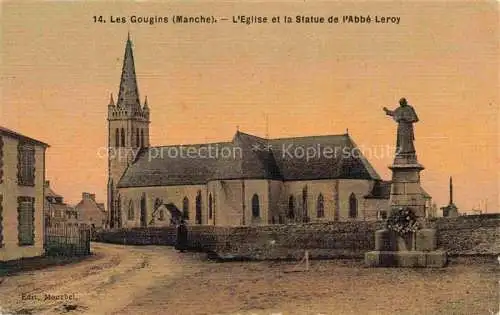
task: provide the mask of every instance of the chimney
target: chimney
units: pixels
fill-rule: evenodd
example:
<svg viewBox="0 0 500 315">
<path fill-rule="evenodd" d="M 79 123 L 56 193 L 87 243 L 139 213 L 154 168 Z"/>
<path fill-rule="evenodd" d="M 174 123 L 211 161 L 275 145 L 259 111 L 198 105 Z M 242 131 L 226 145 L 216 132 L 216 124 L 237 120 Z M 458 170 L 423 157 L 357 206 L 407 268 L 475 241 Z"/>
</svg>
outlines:
<svg viewBox="0 0 500 315">
<path fill-rule="evenodd" d="M 82 199 L 89 199 L 95 201 L 95 194 L 92 194 L 87 192 L 83 192 L 82 195 Z"/>
</svg>

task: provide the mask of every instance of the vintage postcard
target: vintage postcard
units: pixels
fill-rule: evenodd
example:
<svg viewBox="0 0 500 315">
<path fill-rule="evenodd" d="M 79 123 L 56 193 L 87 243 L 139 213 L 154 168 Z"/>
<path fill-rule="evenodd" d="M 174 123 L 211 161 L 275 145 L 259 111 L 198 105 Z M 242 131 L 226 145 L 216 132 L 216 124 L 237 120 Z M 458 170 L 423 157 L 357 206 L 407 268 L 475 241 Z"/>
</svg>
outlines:
<svg viewBox="0 0 500 315">
<path fill-rule="evenodd" d="M 0 204 L 0 314 L 166 314 L 170 315 L 401 314 L 499 314 L 500 215 L 499 210 L 499 6 L 493 1 L 173 1 L 23 1 L 1 1 Z"/>
</svg>

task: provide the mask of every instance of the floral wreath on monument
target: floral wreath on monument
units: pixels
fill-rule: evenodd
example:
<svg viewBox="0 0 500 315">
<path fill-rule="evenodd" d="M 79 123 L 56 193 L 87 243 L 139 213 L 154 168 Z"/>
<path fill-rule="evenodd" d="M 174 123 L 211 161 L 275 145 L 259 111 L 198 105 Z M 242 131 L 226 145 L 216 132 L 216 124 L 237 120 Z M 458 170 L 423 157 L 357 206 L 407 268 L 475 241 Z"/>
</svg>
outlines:
<svg viewBox="0 0 500 315">
<path fill-rule="evenodd" d="M 416 215 L 409 207 L 398 207 L 392 211 L 388 219 L 387 220 L 386 225 L 387 229 L 395 232 L 401 235 L 403 235 L 416 232 L 419 228 Z"/>
</svg>

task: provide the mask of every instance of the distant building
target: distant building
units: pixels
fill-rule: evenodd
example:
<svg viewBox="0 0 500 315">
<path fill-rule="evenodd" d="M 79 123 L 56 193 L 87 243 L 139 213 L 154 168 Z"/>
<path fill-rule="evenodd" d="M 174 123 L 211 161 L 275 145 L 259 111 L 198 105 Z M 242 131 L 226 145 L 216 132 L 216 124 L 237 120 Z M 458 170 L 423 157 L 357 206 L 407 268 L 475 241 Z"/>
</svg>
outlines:
<svg viewBox="0 0 500 315">
<path fill-rule="evenodd" d="M 104 203 L 100 203 L 96 202 L 96 198 L 95 194 L 84 192 L 82 194 L 82 200 L 74 207 L 79 216 L 79 220 L 80 224 L 84 224 L 94 228 L 105 228 L 108 216 L 105 210 Z"/>
<path fill-rule="evenodd" d="M 41 256 L 44 252 L 44 191 L 45 169 L 45 153 L 48 146 L 47 144 L 0 126 L 0 261 L 12 260 L 27 257 Z"/>
<path fill-rule="evenodd" d="M 455 217 L 459 216 L 458 208 L 457 207 L 453 202 L 453 186 L 452 177 L 450 177 L 449 184 L 449 203 L 446 207 L 441 207 L 443 217 Z"/>
<path fill-rule="evenodd" d="M 79 224 L 78 212 L 72 207 L 64 202 L 64 198 L 60 195 L 55 192 L 50 186 L 50 181 L 45 181 L 45 203 L 44 207 L 45 219 L 45 223 L 46 227 L 65 227 L 78 226 Z"/>
</svg>

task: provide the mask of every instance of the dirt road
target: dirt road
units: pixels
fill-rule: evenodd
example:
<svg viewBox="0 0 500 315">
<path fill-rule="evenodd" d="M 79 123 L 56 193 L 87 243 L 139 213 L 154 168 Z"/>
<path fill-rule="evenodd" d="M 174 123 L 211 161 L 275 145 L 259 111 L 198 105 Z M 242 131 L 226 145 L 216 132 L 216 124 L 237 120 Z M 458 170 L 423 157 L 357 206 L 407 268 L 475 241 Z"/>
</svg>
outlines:
<svg viewBox="0 0 500 315">
<path fill-rule="evenodd" d="M 365 268 L 360 261 L 343 260 L 335 261 L 313 261 L 309 272 L 285 272 L 297 267 L 294 263 L 258 262 L 248 262 L 218 263 L 207 261 L 203 254 L 189 253 L 181 254 L 168 247 L 152 246 L 126 246 L 103 244 L 93 244 L 94 257 L 78 263 L 19 274 L 0 279 L 0 313 L 41 314 L 159 314 L 183 315 L 208 314 L 260 314 L 264 315 L 281 314 L 493 314 L 498 311 L 498 265 L 495 261 L 465 264 L 454 264 L 442 269 L 429 269 Z"/>
<path fill-rule="evenodd" d="M 31 314 L 54 314 L 71 312 L 71 314 L 120 314 L 127 305 L 157 283 L 164 283 L 195 271 L 197 267 L 204 265 L 197 254 L 182 255 L 167 247 L 127 247 L 118 245 L 100 244 L 93 244 L 92 249 L 96 256 L 75 264 L 54 267 L 3 278 L 0 288 L 0 314 L 7 312 Z"/>
</svg>

